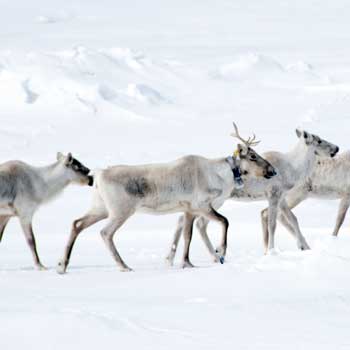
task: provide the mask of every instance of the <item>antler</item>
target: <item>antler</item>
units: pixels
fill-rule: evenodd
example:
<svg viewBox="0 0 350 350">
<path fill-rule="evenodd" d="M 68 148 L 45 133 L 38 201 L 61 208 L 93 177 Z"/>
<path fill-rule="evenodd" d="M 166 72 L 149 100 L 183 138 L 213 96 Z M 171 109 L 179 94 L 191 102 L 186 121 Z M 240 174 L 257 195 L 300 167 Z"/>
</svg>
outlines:
<svg viewBox="0 0 350 350">
<path fill-rule="evenodd" d="M 261 141 L 256 141 L 256 137 L 254 133 L 253 136 L 254 137 L 249 137 L 248 140 L 243 139 L 239 134 L 238 128 L 234 121 L 233 123 L 233 127 L 234 125 L 235 132 L 231 133 L 230 135 L 238 139 L 244 143 L 247 147 L 253 147 L 259 144 L 260 142 Z"/>
</svg>

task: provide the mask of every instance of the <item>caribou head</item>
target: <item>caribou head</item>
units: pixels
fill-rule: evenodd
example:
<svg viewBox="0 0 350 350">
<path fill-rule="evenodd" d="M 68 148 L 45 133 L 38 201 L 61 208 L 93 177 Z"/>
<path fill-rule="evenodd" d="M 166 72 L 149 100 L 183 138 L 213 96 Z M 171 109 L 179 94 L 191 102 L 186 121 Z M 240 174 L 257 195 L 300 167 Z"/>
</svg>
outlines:
<svg viewBox="0 0 350 350">
<path fill-rule="evenodd" d="M 237 125 L 233 121 L 234 130 L 231 134 L 232 137 L 236 138 L 242 142 L 238 143 L 236 151 L 234 153 L 234 157 L 238 157 L 240 161 L 240 166 L 242 175 L 246 175 L 252 173 L 259 177 L 263 176 L 267 179 L 271 178 L 277 174 L 273 166 L 256 152 L 251 148 L 258 145 L 261 142 L 257 140 L 255 134 L 247 139 L 242 138 L 239 133 Z"/>
</svg>

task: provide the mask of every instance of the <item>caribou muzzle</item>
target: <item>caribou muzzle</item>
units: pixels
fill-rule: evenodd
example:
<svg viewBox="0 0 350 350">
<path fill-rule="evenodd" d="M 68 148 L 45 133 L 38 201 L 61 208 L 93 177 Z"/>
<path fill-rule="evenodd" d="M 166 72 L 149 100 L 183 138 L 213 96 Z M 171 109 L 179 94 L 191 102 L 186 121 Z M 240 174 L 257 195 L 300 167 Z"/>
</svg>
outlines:
<svg viewBox="0 0 350 350">
<path fill-rule="evenodd" d="M 93 186 L 94 182 L 94 180 L 93 176 L 89 175 L 88 176 L 88 186 Z"/>
<path fill-rule="evenodd" d="M 85 166 L 81 164 L 79 165 L 78 171 L 85 177 L 87 185 L 89 186 L 93 186 L 94 180 L 93 176 L 88 174 L 92 173 L 91 172 L 91 170 Z"/>
<path fill-rule="evenodd" d="M 267 168 L 265 173 L 264 176 L 267 179 L 269 179 L 277 175 L 277 173 L 274 168 L 270 165 L 271 166 L 267 166 L 269 167 Z"/>
<path fill-rule="evenodd" d="M 332 153 L 331 154 L 332 159 L 339 151 L 339 147 L 337 146 L 336 145 L 335 151 Z"/>
</svg>

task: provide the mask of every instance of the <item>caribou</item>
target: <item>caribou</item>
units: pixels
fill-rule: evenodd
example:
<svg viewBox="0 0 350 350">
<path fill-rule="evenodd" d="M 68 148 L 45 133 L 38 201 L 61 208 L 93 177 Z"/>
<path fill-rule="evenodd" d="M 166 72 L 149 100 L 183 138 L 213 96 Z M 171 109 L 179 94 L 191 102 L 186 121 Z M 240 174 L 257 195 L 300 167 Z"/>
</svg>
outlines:
<svg viewBox="0 0 350 350">
<path fill-rule="evenodd" d="M 41 263 L 38 254 L 32 226 L 32 219 L 34 214 L 39 207 L 61 193 L 70 183 L 74 183 L 93 186 L 93 179 L 89 174 L 90 170 L 77 160 L 71 154 L 65 155 L 58 153 L 56 162 L 47 166 L 41 167 L 35 167 L 20 161 L 9 161 L 0 165 L 0 241 L 2 239 L 6 225 L 12 217 L 18 217 L 28 245 L 31 251 L 36 269 L 45 270 L 45 266 Z"/>
<path fill-rule="evenodd" d="M 308 198 L 322 199 L 327 200 L 340 200 L 335 226 L 333 230 L 332 235 L 336 237 L 343 223 L 350 204 L 350 182 L 348 176 L 350 169 L 350 152 L 348 151 L 331 158 L 319 158 L 316 163 L 313 171 L 310 177 L 303 183 L 301 185 L 294 188 L 289 192 L 286 198 L 287 205 L 292 209 Z M 294 235 L 294 231 L 282 215 L 279 219 L 286 229 Z"/>
<path fill-rule="evenodd" d="M 249 173 L 251 177 L 270 179 L 275 175 L 275 171 L 271 164 L 262 158 L 253 150 L 245 144 L 239 144 L 237 153 L 227 158 L 209 159 L 199 156 L 191 155 L 183 157 L 171 163 L 140 165 L 136 166 L 118 165 L 94 172 L 93 204 L 85 215 L 73 222 L 71 232 L 62 259 L 58 262 L 57 273 L 65 273 L 69 262 L 74 244 L 78 236 L 83 230 L 101 220 L 108 218 L 108 221 L 101 232 L 101 236 L 117 265 L 121 271 L 131 271 L 122 259 L 113 241 L 114 234 L 131 216 L 138 212 L 153 214 L 163 214 L 180 212 L 184 213 L 183 219 L 184 237 L 185 242 L 182 260 L 182 267 L 193 267 L 189 257 L 189 251 L 192 235 L 193 224 L 195 217 L 200 216 L 219 223 L 222 228 L 222 238 L 217 258 L 223 263 L 226 252 L 227 240 L 228 220 L 216 210 L 224 200 L 230 196 L 235 187 L 241 187 L 240 181 L 234 181 L 239 178 L 238 171 L 247 179 Z"/>
<path fill-rule="evenodd" d="M 297 129 L 296 133 L 299 140 L 295 148 L 288 153 L 272 152 L 263 153 L 262 156 L 276 169 L 277 175 L 267 182 L 264 178 L 250 177 L 246 178 L 244 182 L 244 188 L 240 189 L 234 189 L 231 193 L 229 199 L 249 202 L 254 201 L 267 200 L 269 205 L 267 209 L 261 212 L 265 253 L 274 251 L 275 234 L 277 217 L 282 218 L 295 238 L 299 249 L 305 250 L 310 248 L 302 234 L 296 217 L 289 207 L 286 198 L 293 188 L 297 188 L 307 182 L 314 169 L 319 159 L 329 159 L 335 156 L 339 150 L 339 147 L 317 136 L 306 131 Z M 208 237 L 207 232 L 208 220 L 204 217 L 200 217 L 197 221 L 197 226 L 204 242 L 210 254 L 214 257 L 214 261 L 218 261 L 213 247 Z M 175 255 L 179 239 L 183 231 L 184 222 L 184 218 L 180 217 L 171 245 L 170 252 L 166 259 L 172 264 Z M 234 124 L 235 132 L 230 135 L 243 141 L 242 137 L 239 134 L 237 126 Z"/>
</svg>

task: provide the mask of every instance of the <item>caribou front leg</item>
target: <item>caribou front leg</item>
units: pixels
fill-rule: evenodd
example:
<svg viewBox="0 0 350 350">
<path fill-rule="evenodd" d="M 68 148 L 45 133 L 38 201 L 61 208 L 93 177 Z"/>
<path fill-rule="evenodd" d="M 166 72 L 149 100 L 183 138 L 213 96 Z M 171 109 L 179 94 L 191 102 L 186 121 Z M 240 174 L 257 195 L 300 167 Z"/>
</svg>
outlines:
<svg viewBox="0 0 350 350">
<path fill-rule="evenodd" d="M 211 207 L 207 211 L 202 214 L 204 216 L 208 219 L 211 220 L 216 221 L 221 224 L 222 228 L 222 234 L 221 243 L 219 247 L 217 247 L 216 252 L 219 256 L 220 261 L 223 265 L 225 259 L 227 248 L 227 237 L 229 224 L 228 220 L 224 216 L 220 214 Z"/>
<path fill-rule="evenodd" d="M 46 270 L 46 267 L 43 265 L 41 263 L 37 252 L 36 243 L 32 227 L 32 222 L 31 218 L 20 217 L 20 223 L 26 239 L 28 245 L 31 251 L 33 258 L 35 266 L 38 270 Z"/>
<path fill-rule="evenodd" d="M 264 246 L 266 253 L 268 250 L 268 242 L 269 238 L 268 223 L 268 208 L 266 208 L 261 212 L 261 216 L 263 235 L 263 240 Z M 289 221 L 284 213 L 280 212 L 278 215 L 278 220 L 297 241 L 297 235 L 294 227 Z"/>
<path fill-rule="evenodd" d="M 207 232 L 207 228 L 209 221 L 203 217 L 199 217 L 196 222 L 196 226 L 200 233 L 202 239 L 210 254 L 213 258 L 214 262 L 220 262 L 220 256 L 216 253 L 215 249 L 211 243 L 208 236 Z M 171 245 L 170 251 L 166 259 L 170 265 L 173 265 L 173 261 L 176 253 L 180 237 L 183 231 L 184 223 L 184 216 L 181 216 L 178 221 L 178 223 Z"/>
<path fill-rule="evenodd" d="M 179 220 L 178 221 L 177 227 L 173 237 L 173 241 L 172 241 L 170 250 L 168 255 L 166 258 L 166 260 L 171 267 L 173 264 L 177 249 L 180 238 L 183 231 L 184 223 L 184 216 L 180 216 Z"/>
<path fill-rule="evenodd" d="M 183 268 L 190 267 L 194 267 L 194 265 L 190 262 L 189 257 L 189 251 L 190 245 L 192 238 L 193 228 L 193 224 L 195 217 L 195 216 L 189 213 L 185 213 L 184 218 L 184 226 L 183 230 L 184 238 L 184 248 L 182 266 Z"/>
<path fill-rule="evenodd" d="M 281 213 L 280 211 L 281 218 L 285 221 L 286 227 L 295 237 L 297 241 L 297 245 L 299 249 L 304 250 L 309 250 L 310 248 L 306 240 L 302 234 L 299 225 L 298 221 L 296 217 L 291 210 L 287 205 L 284 199 L 281 203 L 280 207 Z"/>
<path fill-rule="evenodd" d="M 269 235 L 268 224 L 268 208 L 265 208 L 265 209 L 261 211 L 261 220 L 262 228 L 263 238 L 264 250 L 266 254 L 268 250 Z"/>
<path fill-rule="evenodd" d="M 281 194 L 278 190 L 274 189 L 268 199 L 269 205 L 267 213 L 267 217 L 262 219 L 268 220 L 267 221 L 268 233 L 268 241 L 267 250 L 271 252 L 273 252 L 275 248 L 275 233 L 276 229 L 277 221 L 278 208 L 281 196 Z M 264 252 L 267 253 L 267 251 Z"/>
</svg>

